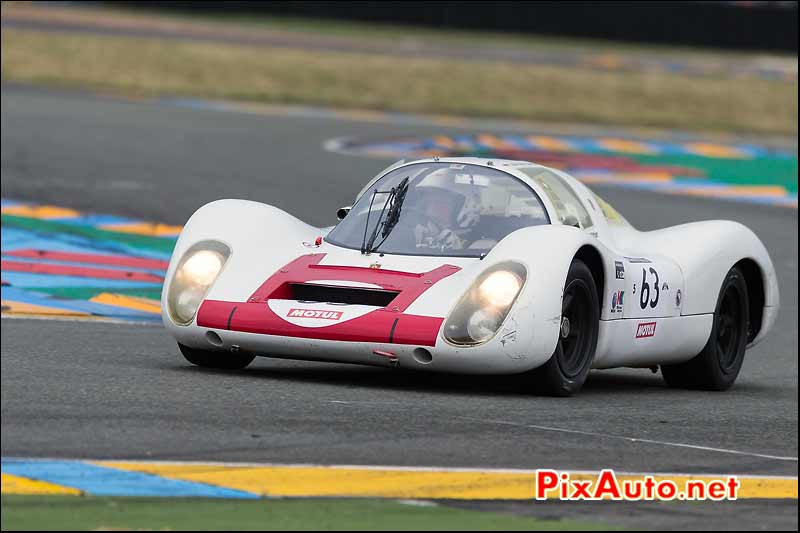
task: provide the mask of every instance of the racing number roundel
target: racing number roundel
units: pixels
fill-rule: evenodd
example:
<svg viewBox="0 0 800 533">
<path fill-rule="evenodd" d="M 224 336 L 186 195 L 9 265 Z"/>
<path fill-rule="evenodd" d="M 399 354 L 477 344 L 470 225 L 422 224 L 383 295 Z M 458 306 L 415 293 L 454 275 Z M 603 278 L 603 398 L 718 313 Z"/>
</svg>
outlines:
<svg viewBox="0 0 800 533">
<path fill-rule="evenodd" d="M 677 291 L 682 291 L 681 297 L 685 296 L 682 274 L 677 264 L 668 258 L 648 256 L 650 257 L 624 257 L 626 274 L 624 278 L 625 292 L 631 296 L 625 300 L 622 318 L 653 318 L 679 316 L 681 311 L 681 306 L 678 302 Z"/>
<path fill-rule="evenodd" d="M 658 304 L 660 294 L 659 283 L 659 276 L 657 271 L 653 267 L 649 267 L 649 272 L 654 280 L 651 287 L 648 276 L 648 269 L 642 268 L 642 282 L 640 292 L 640 306 L 642 309 L 646 309 L 649 303 L 650 308 L 655 308 Z M 651 292 L 653 293 L 651 299 Z"/>
</svg>

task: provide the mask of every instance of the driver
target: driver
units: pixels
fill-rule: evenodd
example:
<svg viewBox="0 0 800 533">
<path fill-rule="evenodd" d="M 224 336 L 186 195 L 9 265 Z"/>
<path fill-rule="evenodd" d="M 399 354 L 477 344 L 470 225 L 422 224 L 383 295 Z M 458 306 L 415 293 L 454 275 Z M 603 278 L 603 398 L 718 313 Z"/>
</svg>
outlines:
<svg viewBox="0 0 800 533">
<path fill-rule="evenodd" d="M 478 222 L 480 218 L 480 198 L 475 188 L 469 186 L 468 176 L 465 184 L 456 183 L 456 171 L 448 169 L 439 169 L 422 179 L 415 189 L 420 196 L 420 204 L 424 219 L 418 221 L 413 229 L 417 247 L 460 250 L 465 248 L 467 244 L 465 237 Z"/>
</svg>

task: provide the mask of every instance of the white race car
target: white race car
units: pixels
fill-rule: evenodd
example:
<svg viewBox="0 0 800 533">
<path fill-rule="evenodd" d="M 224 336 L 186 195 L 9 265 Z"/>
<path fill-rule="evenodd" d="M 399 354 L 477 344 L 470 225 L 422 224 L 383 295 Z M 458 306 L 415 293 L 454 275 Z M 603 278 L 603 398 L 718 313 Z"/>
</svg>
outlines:
<svg viewBox="0 0 800 533">
<path fill-rule="evenodd" d="M 580 389 L 591 368 L 636 367 L 660 369 L 669 385 L 718 390 L 730 388 L 739 373 L 746 348 L 762 340 L 774 323 L 780 303 L 775 271 L 764 245 L 747 227 L 732 221 L 697 222 L 649 232 L 636 231 L 620 214 L 581 183 L 565 173 L 529 162 L 470 158 L 437 158 L 393 164 L 363 187 L 353 206 L 339 209 L 337 227 L 317 229 L 272 206 L 245 200 L 219 200 L 203 206 L 188 220 L 175 247 L 162 294 L 162 320 L 187 359 L 196 365 L 231 369 L 244 368 L 257 355 L 296 359 L 378 365 L 444 372 L 482 374 L 529 373 L 532 391 L 566 396 Z"/>
</svg>

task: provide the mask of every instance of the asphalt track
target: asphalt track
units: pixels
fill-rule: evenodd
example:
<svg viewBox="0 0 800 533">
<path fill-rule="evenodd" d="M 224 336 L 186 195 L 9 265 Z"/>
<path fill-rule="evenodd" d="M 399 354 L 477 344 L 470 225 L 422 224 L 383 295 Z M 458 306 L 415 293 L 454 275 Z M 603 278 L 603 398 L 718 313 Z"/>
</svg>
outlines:
<svg viewBox="0 0 800 533">
<path fill-rule="evenodd" d="M 651 229 L 693 220 L 721 218 L 743 221 L 763 239 L 775 263 L 782 292 L 782 307 L 774 332 L 748 354 L 736 386 L 725 394 L 666 389 L 659 375 L 640 370 L 595 371 L 579 395 L 566 400 L 533 396 L 519 378 L 471 378 L 409 373 L 394 370 L 260 359 L 244 372 L 217 372 L 188 366 L 162 328 L 98 323 L 2 319 L 2 456 L 246 461 L 254 462 L 517 468 L 614 469 L 629 471 L 736 473 L 797 476 L 797 287 L 797 210 L 597 187 L 637 228 Z M 448 133 L 447 128 L 360 122 L 329 118 L 262 116 L 198 110 L 17 87 L 2 87 L 2 196 L 180 225 L 201 204 L 222 197 L 247 198 L 274 204 L 315 225 L 332 225 L 336 208 L 347 203 L 365 180 L 390 162 L 325 152 L 321 144 L 334 137 Z M 728 504 L 626 504 L 622 506 L 498 503 L 480 505 L 542 516 L 572 516 L 641 527 L 798 528 L 795 500 Z"/>
</svg>

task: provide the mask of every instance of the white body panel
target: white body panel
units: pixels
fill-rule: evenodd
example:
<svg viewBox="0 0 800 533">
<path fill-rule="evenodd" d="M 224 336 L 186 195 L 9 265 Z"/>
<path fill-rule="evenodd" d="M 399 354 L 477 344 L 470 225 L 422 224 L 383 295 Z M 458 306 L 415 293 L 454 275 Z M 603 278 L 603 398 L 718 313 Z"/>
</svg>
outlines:
<svg viewBox="0 0 800 533">
<path fill-rule="evenodd" d="M 589 247 L 602 258 L 601 323 L 593 367 L 647 366 L 684 361 L 696 355 L 708 341 L 720 287 L 731 266 L 746 258 L 759 268 L 765 293 L 760 328 L 751 345 L 763 338 L 776 320 L 779 298 L 774 269 L 763 244 L 750 230 L 738 223 L 725 221 L 699 222 L 643 233 L 627 225 L 607 221 L 588 187 L 555 170 L 581 199 L 592 218 L 593 226 L 583 229 L 560 224 L 546 194 L 519 168 L 526 163 L 463 158 L 441 160 L 491 166 L 526 182 L 541 198 L 554 223 L 520 229 L 501 240 L 483 259 L 388 255 L 379 258 L 326 243 L 316 246 L 315 239 L 325 233 L 272 206 L 244 200 L 220 200 L 203 206 L 190 218 L 180 236 L 168 270 L 162 298 L 163 320 L 168 331 L 182 344 L 199 349 L 218 350 L 240 349 L 262 355 L 388 366 L 389 360 L 374 351 L 393 353 L 401 367 L 446 372 L 495 374 L 523 372 L 540 366 L 550 358 L 556 345 L 561 317 L 561 299 L 567 272 L 578 251 Z M 423 274 L 448 263 L 461 270 L 434 283 L 409 305 L 405 312 L 416 316 L 446 318 L 460 298 L 482 272 L 498 262 L 512 260 L 526 266 L 528 278 L 497 334 L 485 344 L 469 347 L 450 345 L 439 330 L 433 345 L 343 341 L 247 332 L 197 326 L 196 319 L 186 326 L 175 325 L 167 312 L 167 293 L 178 263 L 190 246 L 202 240 L 218 240 L 230 246 L 231 255 L 205 299 L 244 303 L 274 273 L 303 254 L 326 254 L 319 264 L 369 268 L 379 261 L 380 269 Z M 365 305 L 306 304 L 291 300 L 270 300 L 267 305 L 289 325 L 322 331 L 331 323 L 344 324 L 375 309 Z M 370 283 L 334 281 L 321 274 L 314 284 L 369 288 Z M 424 347 L 433 358 L 429 362 L 413 354 Z M 211 328 L 223 342 L 221 346 L 205 337 Z M 309 310 L 308 316 L 287 316 L 296 309 Z"/>
</svg>

